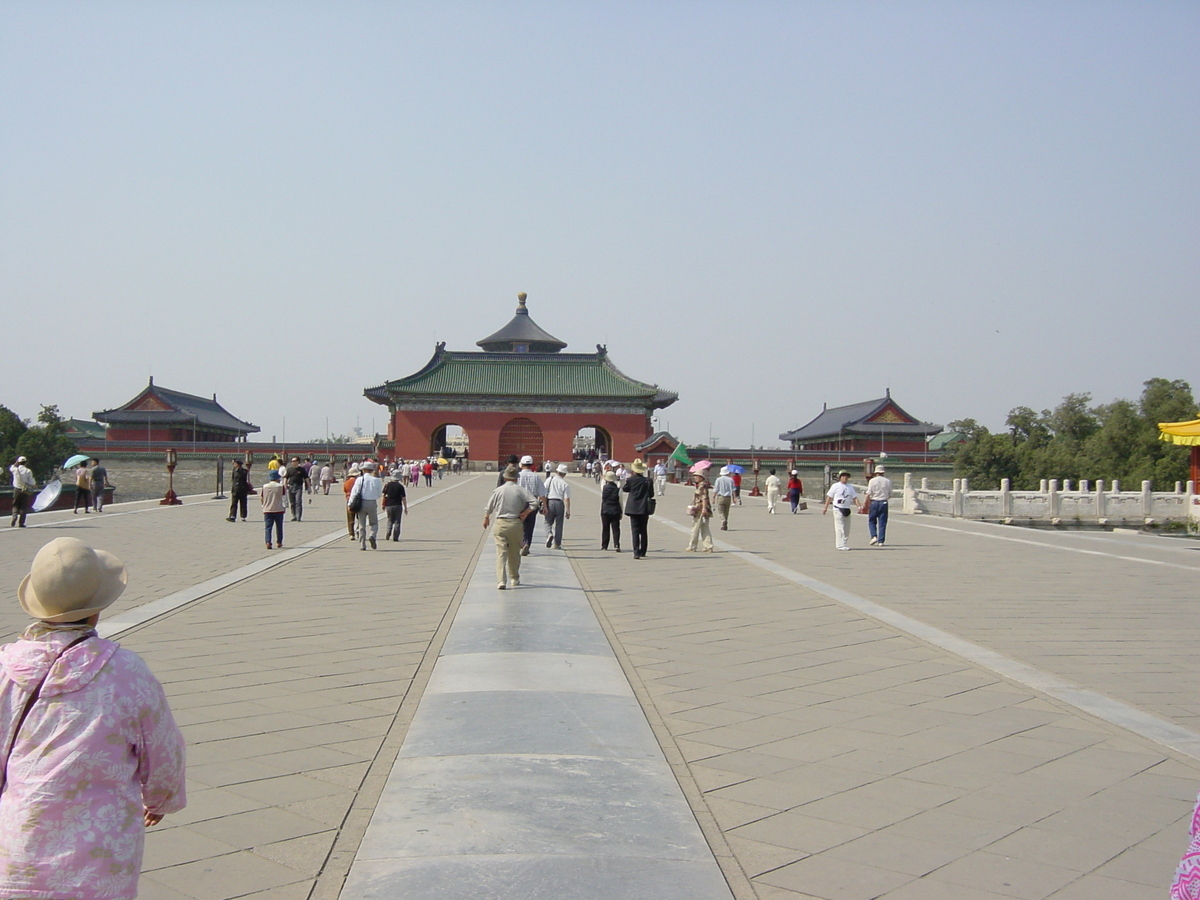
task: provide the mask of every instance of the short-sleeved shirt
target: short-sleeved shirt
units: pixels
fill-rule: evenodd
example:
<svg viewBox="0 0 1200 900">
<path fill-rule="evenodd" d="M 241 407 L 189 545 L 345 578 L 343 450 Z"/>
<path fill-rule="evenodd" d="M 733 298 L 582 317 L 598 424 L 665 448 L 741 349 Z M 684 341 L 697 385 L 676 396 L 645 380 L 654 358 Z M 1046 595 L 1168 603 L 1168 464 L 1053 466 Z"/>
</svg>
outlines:
<svg viewBox="0 0 1200 900">
<path fill-rule="evenodd" d="M 535 507 L 538 499 L 515 482 L 506 481 L 504 485 L 499 486 L 493 491 L 485 508 L 485 514 L 498 518 L 518 518 L 525 509 Z"/>
<path fill-rule="evenodd" d="M 397 480 L 392 480 L 385 483 L 383 489 L 384 507 L 400 505 L 406 497 L 406 491 L 402 483 Z"/>
<path fill-rule="evenodd" d="M 545 482 L 545 494 L 547 499 L 564 501 L 570 498 L 570 488 L 565 478 L 556 472 Z"/>
<path fill-rule="evenodd" d="M 876 501 L 886 501 L 890 498 L 893 488 L 891 480 L 884 476 L 880 475 L 875 475 L 868 483 L 866 490 L 866 495 L 869 500 Z"/>
<path fill-rule="evenodd" d="M 831 501 L 833 506 L 837 508 L 851 508 L 858 495 L 856 489 L 848 483 L 844 484 L 838 481 L 831 486 L 827 494 Z"/>
</svg>

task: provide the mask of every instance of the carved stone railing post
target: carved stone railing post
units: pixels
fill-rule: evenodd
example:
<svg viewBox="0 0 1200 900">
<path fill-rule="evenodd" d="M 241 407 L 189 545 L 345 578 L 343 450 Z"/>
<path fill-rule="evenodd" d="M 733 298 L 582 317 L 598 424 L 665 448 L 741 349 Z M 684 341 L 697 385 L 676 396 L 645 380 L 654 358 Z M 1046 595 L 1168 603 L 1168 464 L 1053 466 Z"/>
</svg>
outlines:
<svg viewBox="0 0 1200 900">
<path fill-rule="evenodd" d="M 1057 524 L 1060 517 L 1060 508 L 1059 483 L 1057 479 L 1051 479 L 1048 483 L 1049 514 L 1052 524 Z"/>
<path fill-rule="evenodd" d="M 1004 477 L 1000 484 L 1000 498 L 1001 516 L 1004 518 L 1011 518 L 1012 514 L 1012 501 L 1010 489 L 1010 479 Z"/>
</svg>

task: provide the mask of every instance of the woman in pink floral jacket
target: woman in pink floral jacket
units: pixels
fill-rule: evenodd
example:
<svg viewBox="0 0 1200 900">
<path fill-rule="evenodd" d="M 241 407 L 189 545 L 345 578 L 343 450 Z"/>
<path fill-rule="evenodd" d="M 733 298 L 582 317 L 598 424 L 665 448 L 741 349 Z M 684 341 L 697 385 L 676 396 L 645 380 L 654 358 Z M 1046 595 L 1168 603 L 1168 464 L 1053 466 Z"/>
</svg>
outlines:
<svg viewBox="0 0 1200 900">
<path fill-rule="evenodd" d="M 145 829 L 185 805 L 183 739 L 174 722 L 161 685 L 137 655 L 95 635 L 100 612 L 116 600 L 126 585 L 126 570 L 117 558 L 70 538 L 59 538 L 42 548 L 17 593 L 22 605 L 36 620 L 16 642 L 0 648 L 0 751 L 4 782 L 0 798 L 0 897 L 50 900 L 128 900 L 137 896 Z"/>
</svg>

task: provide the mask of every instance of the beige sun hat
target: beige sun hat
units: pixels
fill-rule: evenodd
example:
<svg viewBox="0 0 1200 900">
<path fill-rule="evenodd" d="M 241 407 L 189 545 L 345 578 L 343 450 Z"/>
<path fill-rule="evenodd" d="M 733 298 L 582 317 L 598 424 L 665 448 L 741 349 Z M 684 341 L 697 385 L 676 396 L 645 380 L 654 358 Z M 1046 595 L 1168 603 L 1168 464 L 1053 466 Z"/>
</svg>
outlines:
<svg viewBox="0 0 1200 900">
<path fill-rule="evenodd" d="M 58 538 L 46 545 L 36 554 L 29 573 L 22 581 L 18 589 L 18 598 L 24 610 L 36 619 L 51 622 L 71 622 L 84 619 L 105 609 L 119 597 L 128 585 L 125 565 L 114 554 L 91 548 L 75 538 Z"/>
<path fill-rule="evenodd" d="M 615 473 L 610 470 L 605 472 L 603 477 L 606 482 L 616 482 L 617 480 Z"/>
<path fill-rule="evenodd" d="M 633 472 L 640 474 L 646 472 L 646 465 L 640 458 L 636 458 L 631 462 L 630 467 Z"/>
</svg>

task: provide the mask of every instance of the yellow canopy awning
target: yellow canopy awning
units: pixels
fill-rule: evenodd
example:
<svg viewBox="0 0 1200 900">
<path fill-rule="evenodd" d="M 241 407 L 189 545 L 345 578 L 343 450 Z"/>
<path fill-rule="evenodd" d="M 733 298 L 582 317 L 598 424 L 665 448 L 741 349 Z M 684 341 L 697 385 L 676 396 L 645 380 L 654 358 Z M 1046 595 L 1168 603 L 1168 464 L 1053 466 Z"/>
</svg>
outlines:
<svg viewBox="0 0 1200 900">
<path fill-rule="evenodd" d="M 1159 423 L 1160 439 L 1174 444 L 1192 446 L 1200 446 L 1200 418 L 1189 422 L 1169 423 Z"/>
</svg>

